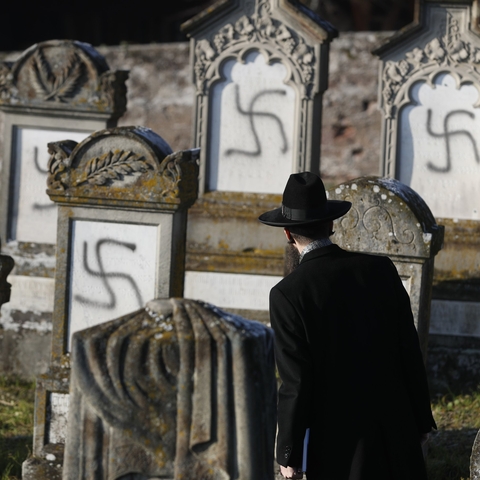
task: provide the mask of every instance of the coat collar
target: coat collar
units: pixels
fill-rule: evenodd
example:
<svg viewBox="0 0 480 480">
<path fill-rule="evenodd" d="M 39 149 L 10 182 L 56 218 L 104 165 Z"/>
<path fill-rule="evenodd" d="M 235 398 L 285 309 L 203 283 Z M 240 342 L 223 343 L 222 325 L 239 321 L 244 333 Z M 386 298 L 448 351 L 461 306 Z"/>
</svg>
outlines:
<svg viewBox="0 0 480 480">
<path fill-rule="evenodd" d="M 315 249 L 305 254 L 300 264 L 303 264 L 308 261 L 316 258 L 334 253 L 341 251 L 341 249 L 338 245 L 334 244 L 332 244 L 328 246 Z"/>
</svg>

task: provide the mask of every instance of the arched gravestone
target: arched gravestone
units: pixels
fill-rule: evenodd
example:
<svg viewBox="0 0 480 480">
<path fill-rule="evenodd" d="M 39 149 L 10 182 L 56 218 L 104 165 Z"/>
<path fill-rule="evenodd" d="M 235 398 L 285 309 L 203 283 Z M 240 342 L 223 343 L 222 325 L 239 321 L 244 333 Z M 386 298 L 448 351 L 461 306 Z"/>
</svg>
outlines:
<svg viewBox="0 0 480 480">
<path fill-rule="evenodd" d="M 184 24 L 182 28 L 191 38 L 193 77 L 196 93 L 194 144 L 202 149 L 201 162 L 200 191 L 224 191 L 262 193 L 282 193 L 285 179 L 293 172 L 307 170 L 318 171 L 320 154 L 321 100 L 328 83 L 328 65 L 329 43 L 338 34 L 336 29 L 300 3 L 283 0 L 232 0 L 216 4 Z"/>
<path fill-rule="evenodd" d="M 57 237 L 57 259 L 55 277 L 55 297 L 50 369 L 37 379 L 33 456 L 23 464 L 23 478 L 27 480 L 54 479 L 60 476 L 69 401 L 68 392 L 72 333 L 124 315 L 143 307 L 148 299 L 183 295 L 187 209 L 196 200 L 198 188 L 198 149 L 174 152 L 164 140 L 150 129 L 142 127 L 121 127 L 96 132 L 80 143 L 69 140 L 48 143 L 50 158 L 48 164 L 47 193 L 59 207 Z M 50 463 L 49 456 L 53 455 L 56 461 Z"/>
<path fill-rule="evenodd" d="M 442 247 L 444 228 L 436 224 L 434 217 L 426 204 L 416 192 L 396 180 L 376 177 L 360 177 L 328 191 L 329 199 L 352 201 L 352 207 L 348 214 L 335 222 L 333 241 L 346 250 L 389 256 L 394 263 L 409 295 L 422 350 L 425 359 L 428 338 L 434 258 Z"/>
<path fill-rule="evenodd" d="M 446 0 L 417 0 L 416 17 L 413 24 L 403 29 L 373 52 L 380 57 L 379 103 L 383 113 L 382 129 L 381 174 L 395 178 L 408 185 L 421 195 L 428 204 L 438 222 L 445 226 L 445 246 L 436 259 L 435 284 L 433 292 L 431 330 L 433 342 L 439 347 L 437 364 L 445 362 L 454 365 L 455 376 L 442 372 L 441 382 L 454 389 L 458 377 L 470 378 L 475 386 L 479 377 L 478 369 L 465 366 L 478 363 L 473 357 L 479 355 L 480 313 L 479 265 L 480 261 L 480 143 L 480 44 L 477 0 L 454 1 Z M 462 349 L 470 351 L 467 359 Z"/>
<path fill-rule="evenodd" d="M 63 480 L 82 480 L 90 477 L 99 480 L 147 480 L 153 478 L 204 480 L 273 480 L 273 453 L 275 430 L 276 385 L 273 352 L 273 331 L 262 324 L 227 314 L 210 305 L 190 300 L 171 299 L 149 301 L 146 308 L 123 317 L 76 333 L 73 340 L 70 404 L 63 476 Z"/>
<path fill-rule="evenodd" d="M 472 450 L 470 461 L 470 480 L 480 480 L 480 430 L 476 437 Z"/>
<path fill-rule="evenodd" d="M 338 34 L 335 28 L 300 2 L 287 0 L 229 0 L 216 3 L 181 26 L 191 39 L 192 78 L 195 87 L 194 128 L 194 145 L 201 148 L 199 199 L 189 212 L 187 251 L 186 294 L 193 298 L 201 298 L 247 317 L 268 319 L 268 292 L 282 277 L 283 240 L 275 233 L 262 228 L 257 219 L 261 213 L 277 205 L 286 180 L 291 173 L 308 170 L 319 172 L 322 102 L 323 94 L 328 85 L 329 44 Z"/>
<path fill-rule="evenodd" d="M 4 307 L 5 341 L 9 344 L 11 355 L 1 361 L 1 369 L 14 369 L 18 375 L 29 376 L 44 372 L 49 357 L 41 353 L 50 342 L 54 296 L 55 248 L 57 228 L 57 206 L 51 202 L 45 192 L 49 158 L 47 144 L 64 137 L 79 143 L 95 131 L 114 126 L 126 108 L 126 87 L 127 71 L 110 70 L 105 58 L 89 44 L 70 40 L 51 40 L 36 44 L 27 49 L 13 62 L 0 62 L 0 207 L 0 235 L 4 242 L 4 252 L 15 258 L 16 268 L 10 278 L 13 288 L 10 303 Z M 38 350 L 35 355 L 27 354 L 33 349 Z"/>
<path fill-rule="evenodd" d="M 93 131 L 113 126 L 126 109 L 126 89 L 125 82 L 128 76 L 127 71 L 111 71 L 103 57 L 89 44 L 68 40 L 52 40 L 33 45 L 28 49 L 13 63 L 0 63 L 0 110 L 5 113 L 5 137 L 3 141 L 0 224 L 0 231 L 5 240 L 51 244 L 55 244 L 56 222 L 56 210 L 44 193 L 48 157 L 45 148 L 47 143 L 63 137 L 78 141 L 83 140 Z"/>
</svg>

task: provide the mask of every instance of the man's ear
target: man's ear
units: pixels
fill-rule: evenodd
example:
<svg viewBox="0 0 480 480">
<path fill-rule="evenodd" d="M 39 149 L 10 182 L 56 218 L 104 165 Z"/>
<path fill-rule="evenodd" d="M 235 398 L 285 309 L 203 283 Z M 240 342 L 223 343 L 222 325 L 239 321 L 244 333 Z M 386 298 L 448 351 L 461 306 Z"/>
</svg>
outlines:
<svg viewBox="0 0 480 480">
<path fill-rule="evenodd" d="M 284 228 L 284 232 L 287 239 L 287 242 L 290 244 L 294 244 L 295 242 L 294 238 L 292 236 L 290 231 L 286 228 Z"/>
<path fill-rule="evenodd" d="M 333 226 L 334 222 L 332 221 L 330 221 L 329 224 L 329 236 L 333 235 L 335 232 L 333 230 Z"/>
</svg>

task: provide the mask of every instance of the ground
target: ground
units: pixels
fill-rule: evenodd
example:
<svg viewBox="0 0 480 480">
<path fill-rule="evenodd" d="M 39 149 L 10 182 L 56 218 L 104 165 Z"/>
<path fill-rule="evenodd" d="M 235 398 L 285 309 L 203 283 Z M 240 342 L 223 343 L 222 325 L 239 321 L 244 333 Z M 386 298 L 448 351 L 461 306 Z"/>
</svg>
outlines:
<svg viewBox="0 0 480 480">
<path fill-rule="evenodd" d="M 431 435 L 427 460 L 427 469 L 429 473 L 429 480 L 469 480 L 469 467 L 470 455 L 475 436 L 480 427 L 480 386 L 472 392 L 459 394 L 451 393 L 446 394 L 438 393 L 433 397 L 432 408 L 439 430 Z M 34 402 L 34 383 L 7 377 L 0 377 L 0 480 L 19 480 L 21 476 L 21 464 L 31 452 L 32 442 Z"/>
</svg>

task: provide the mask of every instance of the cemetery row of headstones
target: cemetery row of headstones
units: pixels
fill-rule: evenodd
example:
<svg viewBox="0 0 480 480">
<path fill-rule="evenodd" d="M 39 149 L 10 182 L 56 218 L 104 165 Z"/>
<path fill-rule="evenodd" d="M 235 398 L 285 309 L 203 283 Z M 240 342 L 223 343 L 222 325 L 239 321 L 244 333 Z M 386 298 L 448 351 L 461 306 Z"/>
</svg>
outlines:
<svg viewBox="0 0 480 480">
<path fill-rule="evenodd" d="M 91 335 L 117 335 L 101 326 L 109 320 L 128 315 L 114 324 L 121 330 L 130 321 L 128 335 L 143 335 L 150 318 L 170 317 L 166 305 L 151 307 L 138 317 L 127 316 L 150 299 L 183 295 L 205 299 L 237 311 L 266 311 L 267 291 L 279 278 L 282 249 L 278 241 L 256 226 L 256 214 L 277 201 L 287 176 L 294 171 L 319 170 L 321 99 L 328 82 L 328 47 L 336 30 L 299 5 L 265 0 L 243 1 L 227 9 L 218 6 L 184 25 L 190 35 L 196 96 L 194 145 L 200 149 L 174 153 L 161 137 L 142 127 L 112 129 L 125 107 L 125 71 L 111 72 L 102 57 L 90 46 L 77 42 L 53 41 L 32 46 L 13 65 L 3 63 L 0 106 L 5 115 L 0 200 L 0 234 L 17 265 L 11 284 L 31 304 L 30 323 L 44 321 L 42 313 L 53 312 L 53 336 L 50 368 L 37 384 L 33 459 L 25 464 L 24 478 L 57 478 L 61 472 L 66 427 L 72 334 L 91 326 Z M 411 29 L 377 51 L 382 60 L 381 98 L 384 115 L 383 138 L 384 175 L 398 178 L 418 191 L 432 208 L 433 213 L 456 232 L 474 230 L 477 225 L 475 174 L 480 169 L 475 140 L 476 111 L 480 89 L 478 41 L 471 29 L 471 5 L 439 1 L 423 3 L 422 29 Z M 441 247 L 444 232 L 417 193 L 396 181 L 368 178 L 343 184 L 329 192 L 331 198 L 351 198 L 356 206 L 339 224 L 335 241 L 345 248 L 392 256 L 409 292 L 424 353 L 427 345 L 433 259 Z M 129 474 L 119 452 L 131 447 L 121 432 L 129 428 L 104 414 L 93 415 L 87 404 L 108 397 L 86 392 L 80 378 L 101 373 L 94 370 L 77 372 L 73 400 L 108 441 L 115 473 L 103 471 L 104 478 Z M 436 333 L 478 333 L 479 304 L 478 292 L 459 300 L 449 288 L 433 305 Z M 145 475 L 176 475 L 194 460 L 170 454 L 162 467 L 154 466 L 149 448 L 137 451 L 136 461 L 143 465 Z M 189 227 L 198 240 L 198 249 L 188 253 L 199 263 L 196 271 L 184 272 L 187 209 L 197 199 L 197 188 L 201 196 L 189 214 Z M 94 366 L 111 354 L 90 349 L 86 357 Z M 69 463 L 68 478 L 84 478 L 83 467 Z M 443 268 L 463 253 L 457 248 L 443 259 Z M 181 305 L 197 318 L 202 307 Z M 139 419 L 140 429 L 151 427 L 149 416 Z M 79 423 L 83 435 L 91 435 L 91 427 Z M 133 350 L 132 361 L 140 361 L 140 350 Z M 25 304 L 10 312 L 26 313 Z M 252 478 L 247 468 L 238 478 Z M 455 322 L 439 322 L 437 318 L 455 318 Z M 148 441 L 142 431 L 135 442 Z M 44 195 L 45 182 L 52 204 Z M 472 281 L 472 267 L 464 274 Z M 269 349 L 257 358 L 269 358 Z M 157 341 L 155 348 L 170 348 Z M 218 451 L 209 460 L 218 461 Z"/>
</svg>

